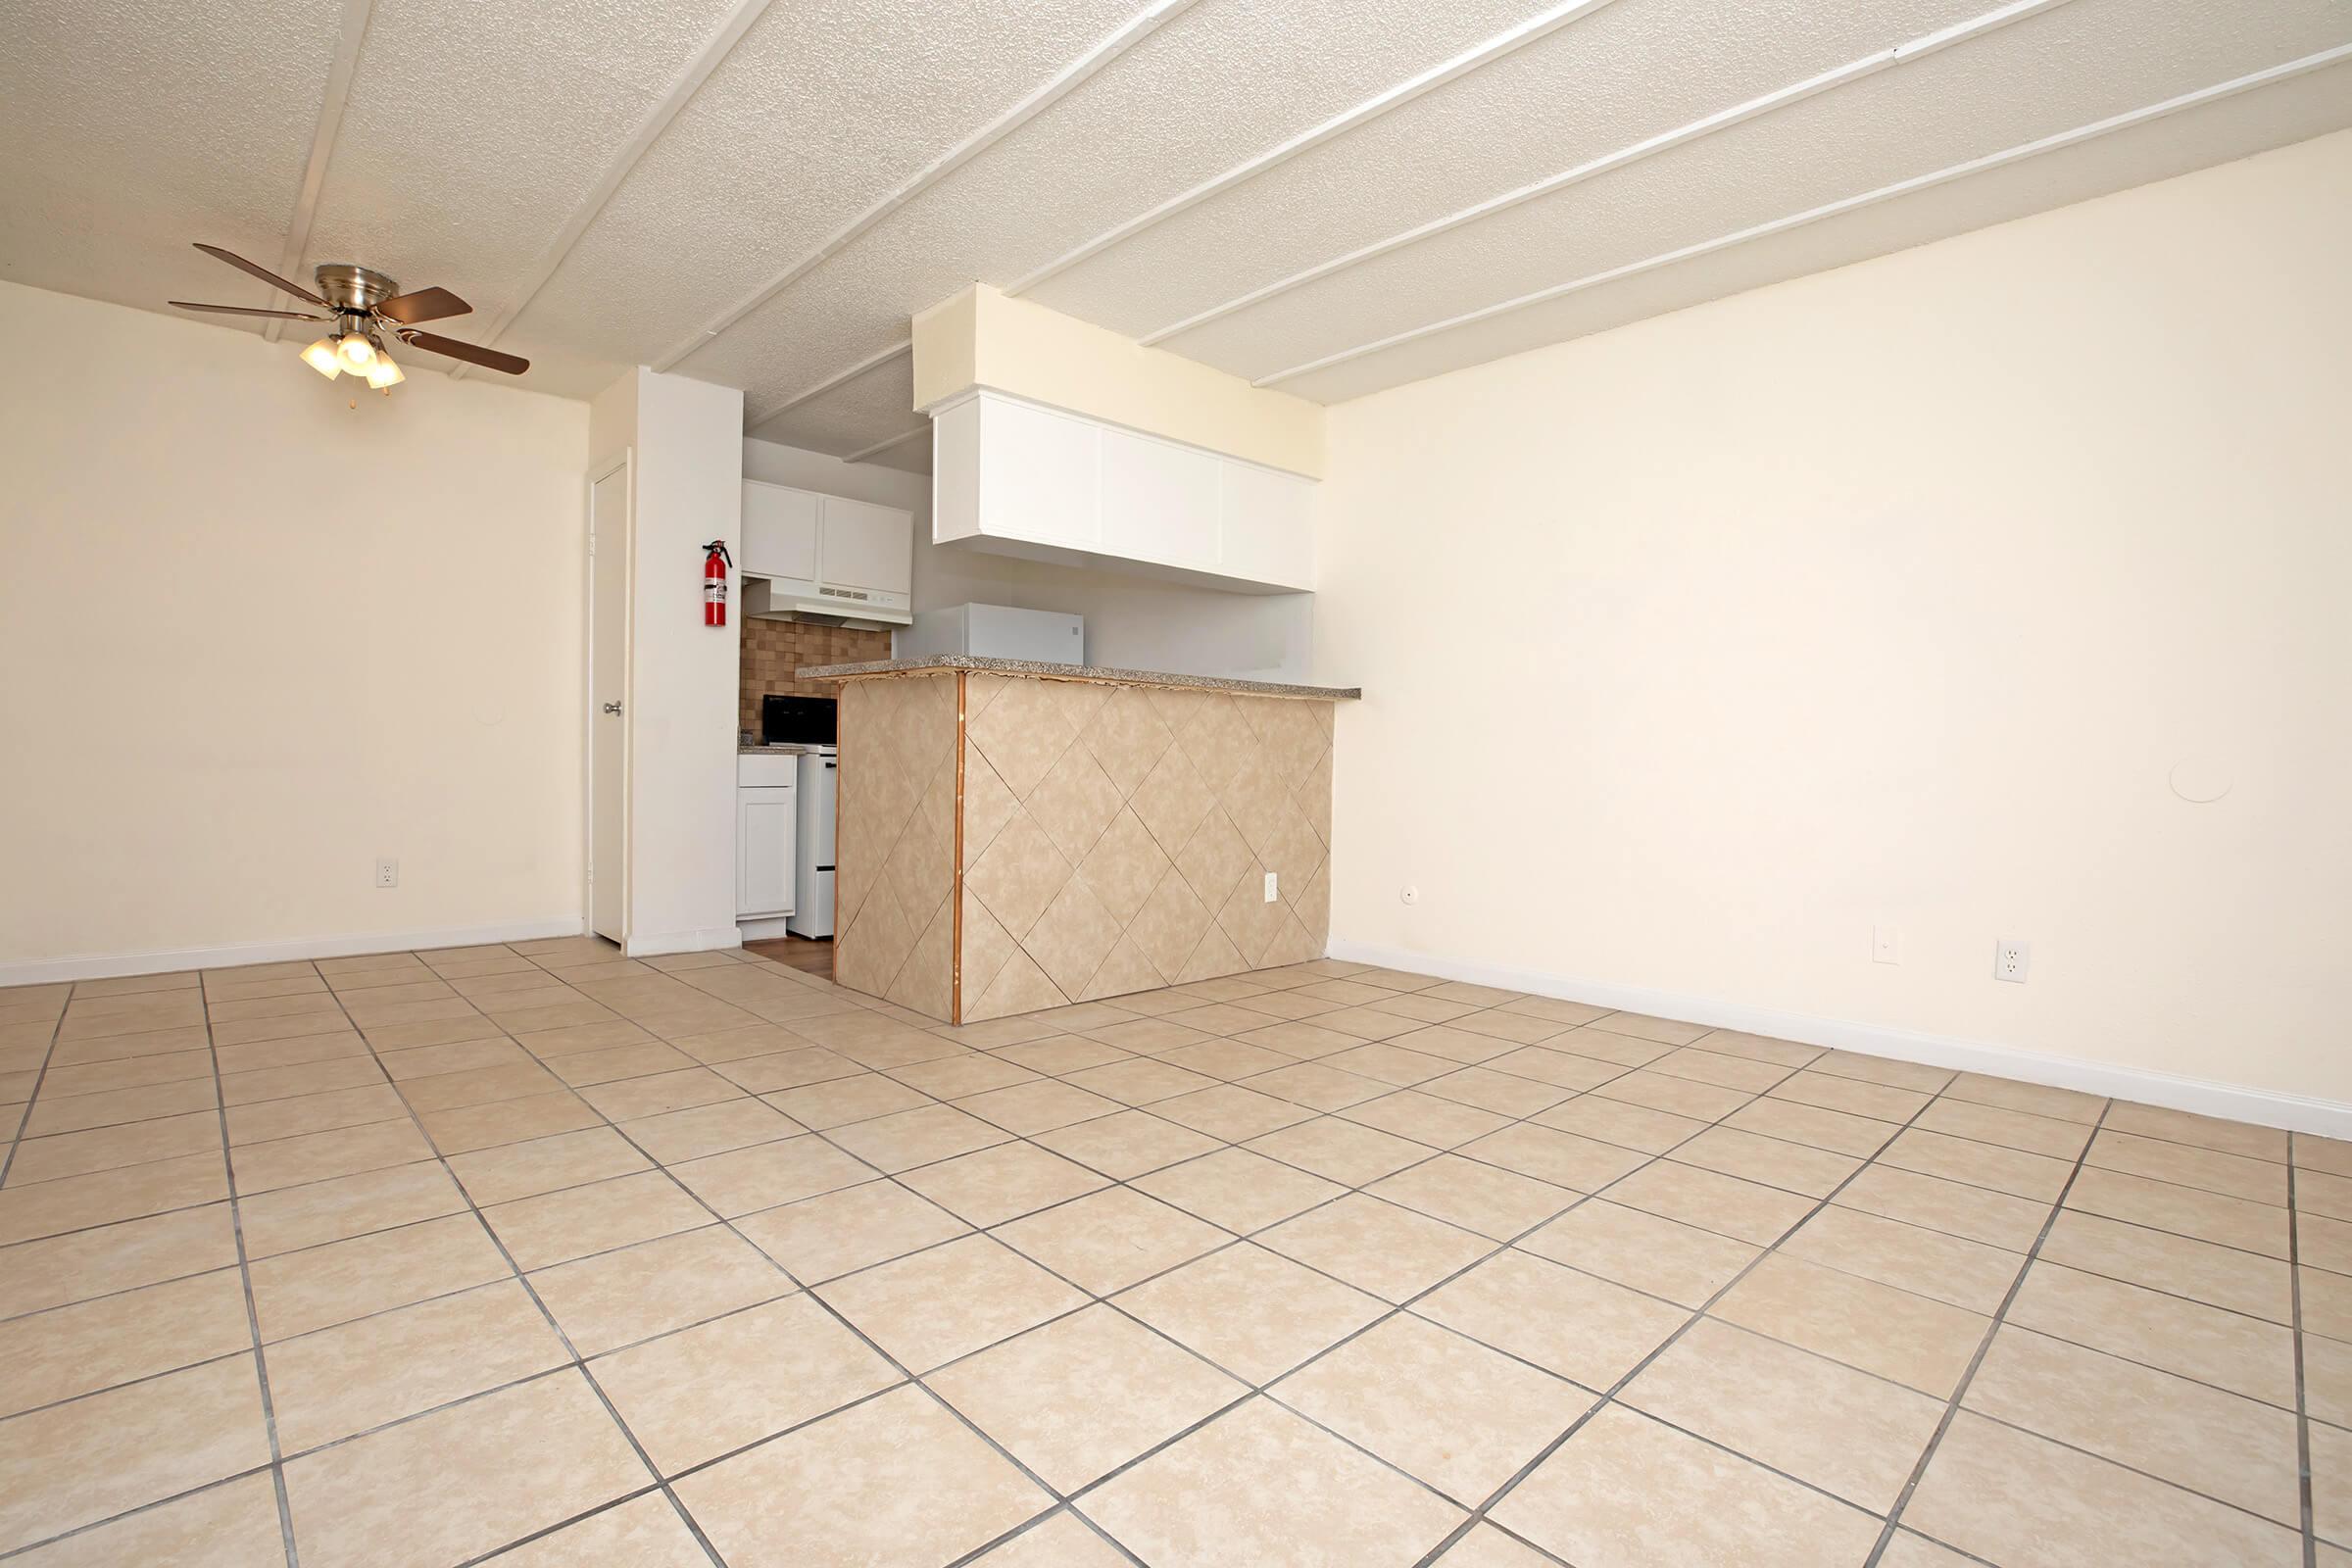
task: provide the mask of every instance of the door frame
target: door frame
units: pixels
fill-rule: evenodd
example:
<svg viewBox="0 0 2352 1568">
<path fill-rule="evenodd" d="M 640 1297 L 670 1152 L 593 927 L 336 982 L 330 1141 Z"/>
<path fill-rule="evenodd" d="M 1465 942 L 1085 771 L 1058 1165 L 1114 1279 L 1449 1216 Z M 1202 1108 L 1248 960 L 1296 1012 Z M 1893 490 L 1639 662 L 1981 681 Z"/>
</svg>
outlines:
<svg viewBox="0 0 2352 1568">
<path fill-rule="evenodd" d="M 595 663 L 600 630 L 596 617 L 597 559 L 594 506 L 596 485 L 617 472 L 624 473 L 625 517 L 617 566 L 622 575 L 622 611 L 619 627 L 623 702 L 620 770 L 620 866 L 604 868 L 619 878 L 620 942 L 625 951 L 630 925 L 629 869 L 632 830 L 629 807 L 632 792 L 633 751 L 628 742 L 633 711 L 634 528 L 637 511 L 633 445 L 590 466 L 583 481 L 583 933 L 594 936 L 597 822 Z M 612 565 L 613 553 L 608 550 L 606 561 Z"/>
</svg>

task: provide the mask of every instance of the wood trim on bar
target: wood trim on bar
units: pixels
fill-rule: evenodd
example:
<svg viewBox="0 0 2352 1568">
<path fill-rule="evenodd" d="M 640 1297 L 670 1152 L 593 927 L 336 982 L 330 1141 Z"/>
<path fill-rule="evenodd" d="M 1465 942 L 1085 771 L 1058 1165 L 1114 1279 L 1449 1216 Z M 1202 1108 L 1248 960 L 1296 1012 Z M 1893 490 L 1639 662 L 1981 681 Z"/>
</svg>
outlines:
<svg viewBox="0 0 2352 1568">
<path fill-rule="evenodd" d="M 959 1026 L 963 1023 L 961 989 L 961 897 L 963 884 L 964 813 L 967 674 L 960 670 L 956 672 L 956 699 L 955 740 L 954 856 L 951 884 L 952 947 L 951 957 L 951 1023 Z"/>
</svg>

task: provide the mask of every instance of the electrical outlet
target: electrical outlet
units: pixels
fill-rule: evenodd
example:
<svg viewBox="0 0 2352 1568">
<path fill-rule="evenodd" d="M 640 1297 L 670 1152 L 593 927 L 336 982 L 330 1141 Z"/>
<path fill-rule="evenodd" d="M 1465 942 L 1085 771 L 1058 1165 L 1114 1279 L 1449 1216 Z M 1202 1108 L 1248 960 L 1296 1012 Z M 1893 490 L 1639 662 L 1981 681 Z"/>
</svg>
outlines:
<svg viewBox="0 0 2352 1568">
<path fill-rule="evenodd" d="M 1874 961 L 1883 964 L 1899 965 L 1901 961 L 1900 935 L 1898 929 L 1886 925 L 1880 925 L 1873 928 L 1872 957 Z"/>
<path fill-rule="evenodd" d="M 1263 901 L 1270 904 L 1278 902 L 1277 875 L 1275 871 L 1269 870 L 1264 873 L 1263 888 Z"/>
<path fill-rule="evenodd" d="M 375 886 L 380 889 L 396 888 L 399 883 L 399 861 L 395 858 L 378 858 L 375 863 Z"/>
<path fill-rule="evenodd" d="M 2024 983 L 2028 978 L 2030 959 L 2030 944 L 2014 939 L 1999 939 L 1996 944 L 1994 979 L 2007 982 Z"/>
</svg>

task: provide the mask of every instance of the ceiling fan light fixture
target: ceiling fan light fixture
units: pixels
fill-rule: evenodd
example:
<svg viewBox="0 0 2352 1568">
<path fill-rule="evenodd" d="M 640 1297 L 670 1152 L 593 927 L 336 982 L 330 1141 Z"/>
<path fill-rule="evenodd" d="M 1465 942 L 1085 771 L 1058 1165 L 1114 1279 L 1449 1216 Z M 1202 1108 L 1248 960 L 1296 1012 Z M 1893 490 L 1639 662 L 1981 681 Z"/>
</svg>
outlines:
<svg viewBox="0 0 2352 1568">
<path fill-rule="evenodd" d="M 336 342 L 332 337 L 322 337 L 301 352 L 301 360 L 331 381 L 341 373 Z"/>
<path fill-rule="evenodd" d="M 405 374 L 386 353 L 377 352 L 365 373 L 370 388 L 386 391 L 405 380 Z"/>
<path fill-rule="evenodd" d="M 344 334 L 334 350 L 342 370 L 355 375 L 364 375 L 376 356 L 375 347 L 363 332 L 355 329 Z"/>
</svg>

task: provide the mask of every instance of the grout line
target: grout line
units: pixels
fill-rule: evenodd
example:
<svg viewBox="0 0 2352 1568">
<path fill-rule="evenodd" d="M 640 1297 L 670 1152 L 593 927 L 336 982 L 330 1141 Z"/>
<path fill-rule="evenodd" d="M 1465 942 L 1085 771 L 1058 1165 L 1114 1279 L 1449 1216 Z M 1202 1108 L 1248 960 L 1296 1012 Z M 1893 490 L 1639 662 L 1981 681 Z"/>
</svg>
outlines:
<svg viewBox="0 0 2352 1568">
<path fill-rule="evenodd" d="M 2304 1568 L 2318 1568 L 2313 1489 L 2309 1403 L 2307 1395 L 2305 1331 L 2303 1317 L 2300 1258 L 2300 1216 L 2294 1208 L 2296 1171 L 2292 1159 L 2294 1135 L 2289 1134 L 2287 1177 L 2288 1216 L 2288 1257 L 2295 1402 L 2294 1408 L 2296 1435 L 2301 1543 Z"/>
<path fill-rule="evenodd" d="M 2087 1141 L 2065 1184 L 2053 1201 L 2026 1260 L 1991 1318 L 1972 1357 L 1949 1397 L 1937 1425 L 1887 1514 L 1877 1543 L 1863 1568 L 1878 1568 L 1896 1533 L 1904 1513 L 1958 1414 L 1967 1394 L 2032 1272 L 2083 1166 L 2090 1145 Z M 2093 1139 L 2108 1115 L 2105 1108 L 2093 1126 Z"/>
<path fill-rule="evenodd" d="M 267 1351 L 259 1325 L 241 1210 L 235 1200 L 234 1152 L 228 1137 L 227 1108 L 220 1092 L 218 1054 L 208 1015 L 204 1024 L 207 1050 L 213 1056 L 215 1097 L 221 1143 L 220 1153 L 232 1237 L 270 1458 L 270 1470 L 287 1568 L 298 1568 L 299 1561 L 274 1403 L 267 1366 Z"/>
</svg>

